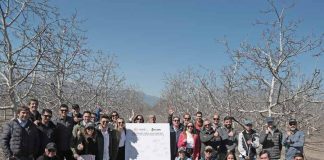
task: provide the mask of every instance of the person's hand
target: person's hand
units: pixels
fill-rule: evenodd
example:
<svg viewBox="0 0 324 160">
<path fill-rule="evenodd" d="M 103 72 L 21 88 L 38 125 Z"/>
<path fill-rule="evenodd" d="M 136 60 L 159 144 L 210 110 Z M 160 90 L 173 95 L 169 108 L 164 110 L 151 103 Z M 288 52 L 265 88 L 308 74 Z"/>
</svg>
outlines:
<svg viewBox="0 0 324 160">
<path fill-rule="evenodd" d="M 168 112 L 169 115 L 173 115 L 175 111 L 174 110 L 170 105 Z"/>
<path fill-rule="evenodd" d="M 131 117 L 129 119 L 131 122 L 135 116 L 135 113 L 133 109 L 131 111 Z"/>
<path fill-rule="evenodd" d="M 252 144 L 252 140 L 248 140 L 247 143 L 248 144 Z"/>
<path fill-rule="evenodd" d="M 82 151 L 84 147 L 83 144 L 79 144 L 77 147 L 78 150 Z"/>
<path fill-rule="evenodd" d="M 78 154 L 74 154 L 73 157 L 76 159 L 78 159 L 79 155 Z"/>
<path fill-rule="evenodd" d="M 234 135 L 233 131 L 229 132 L 228 135 L 229 137 L 233 137 Z"/>
<path fill-rule="evenodd" d="M 219 135 L 220 134 L 216 131 L 214 134 L 214 137 L 218 137 Z"/>
<path fill-rule="evenodd" d="M 266 134 L 269 134 L 270 130 L 268 128 L 265 130 Z"/>
<path fill-rule="evenodd" d="M 38 126 L 40 122 L 40 120 L 36 120 L 35 119 L 34 124 Z"/>
</svg>

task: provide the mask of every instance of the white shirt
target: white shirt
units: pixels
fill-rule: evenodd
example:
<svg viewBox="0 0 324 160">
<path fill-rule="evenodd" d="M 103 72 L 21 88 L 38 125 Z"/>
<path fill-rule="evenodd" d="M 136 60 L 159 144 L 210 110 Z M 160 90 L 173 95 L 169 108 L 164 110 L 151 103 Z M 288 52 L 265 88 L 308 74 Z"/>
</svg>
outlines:
<svg viewBox="0 0 324 160">
<path fill-rule="evenodd" d="M 103 160 L 108 160 L 110 159 L 109 154 L 109 134 L 107 130 L 105 131 L 101 131 L 102 134 L 104 138 L 104 145 L 103 149 L 104 147 L 103 156 Z"/>
<path fill-rule="evenodd" d="M 19 121 L 20 126 L 24 128 L 26 126 L 27 122 L 26 120 L 24 121 L 23 121 L 18 118 L 17 117 L 18 123 Z"/>
<path fill-rule="evenodd" d="M 119 147 L 123 147 L 125 145 L 126 137 L 124 129 L 121 131 L 121 135 L 119 143 Z"/>
<path fill-rule="evenodd" d="M 193 148 L 194 144 L 194 142 L 193 135 L 191 133 L 187 132 L 186 131 L 187 137 L 187 144 L 186 148 Z"/>
</svg>

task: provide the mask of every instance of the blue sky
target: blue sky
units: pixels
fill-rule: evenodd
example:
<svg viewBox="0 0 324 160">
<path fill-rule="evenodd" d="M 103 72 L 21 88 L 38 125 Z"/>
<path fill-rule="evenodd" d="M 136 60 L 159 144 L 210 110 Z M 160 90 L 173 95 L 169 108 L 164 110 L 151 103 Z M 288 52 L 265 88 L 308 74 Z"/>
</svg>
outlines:
<svg viewBox="0 0 324 160">
<path fill-rule="evenodd" d="M 164 74 L 175 73 L 188 67 L 197 68 L 201 66 L 219 71 L 225 65 L 229 63 L 228 58 L 224 51 L 224 47 L 215 41 L 226 36 L 232 47 L 236 48 L 242 40 L 257 41 L 261 30 L 256 26 L 252 26 L 256 19 L 267 19 L 272 17 L 262 15 L 259 11 L 268 8 L 266 1 L 258 0 L 181 0 L 55 0 L 51 2 L 58 7 L 63 16 L 68 16 L 73 13 L 77 12 L 79 18 L 85 20 L 81 27 L 87 31 L 88 43 L 89 48 L 102 50 L 107 53 L 113 54 L 117 56 L 117 61 L 120 65 L 120 72 L 126 76 L 128 84 L 134 84 L 141 90 L 150 95 L 159 96 L 161 91 L 164 87 Z M 296 7 L 287 13 L 287 18 L 298 19 L 302 19 L 303 21 L 299 29 L 299 35 L 312 33 L 319 34 L 324 32 L 324 1 L 320 0 L 299 0 Z M 314 63 L 312 63 L 313 59 L 307 59 L 306 64 L 307 68 L 312 68 Z M 323 64 L 324 58 L 320 59 L 321 69 L 324 69 Z M 282 0 L 283 4 L 290 1 Z"/>
</svg>

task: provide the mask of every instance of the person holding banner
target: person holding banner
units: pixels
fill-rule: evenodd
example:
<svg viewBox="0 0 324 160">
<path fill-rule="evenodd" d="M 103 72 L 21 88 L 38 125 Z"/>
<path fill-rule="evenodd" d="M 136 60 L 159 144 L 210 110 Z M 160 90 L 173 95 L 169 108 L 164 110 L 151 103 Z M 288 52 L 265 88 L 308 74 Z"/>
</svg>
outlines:
<svg viewBox="0 0 324 160">
<path fill-rule="evenodd" d="M 185 147 L 187 156 L 193 159 L 194 160 L 198 160 L 200 156 L 200 146 L 201 144 L 199 135 L 195 132 L 193 122 L 189 121 L 185 127 L 184 131 L 180 134 L 178 144 L 178 148 L 183 147 Z"/>
</svg>

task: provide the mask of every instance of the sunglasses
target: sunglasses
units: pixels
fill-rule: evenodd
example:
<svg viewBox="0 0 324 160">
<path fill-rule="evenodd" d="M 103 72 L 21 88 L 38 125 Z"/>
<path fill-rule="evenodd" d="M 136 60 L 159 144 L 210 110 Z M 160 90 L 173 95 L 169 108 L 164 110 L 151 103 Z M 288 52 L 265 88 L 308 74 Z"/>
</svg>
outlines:
<svg viewBox="0 0 324 160">
<path fill-rule="evenodd" d="M 53 116 L 51 115 L 42 115 L 47 118 L 51 118 Z"/>
<path fill-rule="evenodd" d="M 59 110 L 62 112 L 67 112 L 69 110 L 63 109 Z"/>
<path fill-rule="evenodd" d="M 212 150 L 207 150 L 204 152 L 208 153 L 212 153 Z"/>
<path fill-rule="evenodd" d="M 123 122 L 119 122 L 117 123 L 123 124 L 125 122 L 121 121 Z"/>
<path fill-rule="evenodd" d="M 219 118 L 213 118 L 213 120 L 219 120 Z"/>
<path fill-rule="evenodd" d="M 108 123 L 108 121 L 101 121 L 101 123 Z"/>
<path fill-rule="evenodd" d="M 294 122 L 292 122 L 288 124 L 291 125 L 289 126 L 296 125 L 296 123 Z"/>
<path fill-rule="evenodd" d="M 172 121 L 179 122 L 180 122 L 180 120 L 174 120 Z"/>
</svg>

